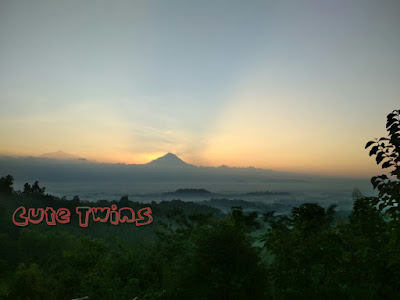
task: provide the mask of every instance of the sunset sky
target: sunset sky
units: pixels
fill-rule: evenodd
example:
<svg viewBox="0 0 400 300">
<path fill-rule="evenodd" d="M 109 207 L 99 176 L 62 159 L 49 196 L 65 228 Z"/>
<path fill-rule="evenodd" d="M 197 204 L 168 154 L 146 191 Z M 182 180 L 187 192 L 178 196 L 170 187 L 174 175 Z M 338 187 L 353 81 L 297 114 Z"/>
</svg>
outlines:
<svg viewBox="0 0 400 300">
<path fill-rule="evenodd" d="M 379 170 L 364 148 L 368 140 L 385 135 L 386 115 L 400 106 L 400 2 L 380 0 L 262 1 L 151 1 L 71 1 L 0 0 L 0 155 L 38 155 L 59 150 L 102 162 L 144 163 L 171 151 L 189 163 L 206 166 L 247 166 L 310 173 L 371 177 Z"/>
</svg>

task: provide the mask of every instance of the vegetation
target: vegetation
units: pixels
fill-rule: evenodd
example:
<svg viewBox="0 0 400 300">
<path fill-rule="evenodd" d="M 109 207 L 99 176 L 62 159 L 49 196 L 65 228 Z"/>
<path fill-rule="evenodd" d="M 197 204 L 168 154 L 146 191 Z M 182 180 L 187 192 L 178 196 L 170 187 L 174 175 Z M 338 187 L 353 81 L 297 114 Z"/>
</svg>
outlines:
<svg viewBox="0 0 400 300">
<path fill-rule="evenodd" d="M 69 224 L 59 224 L 52 226 L 41 224 L 19 228 L 12 224 L 10 217 L 14 208 L 20 205 L 44 207 L 68 207 L 72 212 L 77 205 L 116 205 L 137 209 L 142 205 L 123 197 L 120 201 L 91 203 L 83 203 L 76 196 L 73 200 L 59 199 L 51 196 L 12 191 L 12 184 L 2 187 L 2 195 L 0 261 L 0 297 L 6 299 L 70 299 L 87 296 L 91 299 L 203 299 L 268 299 L 341 297 L 366 298 L 391 298 L 399 293 L 400 265 L 400 227 L 385 221 L 380 212 L 370 205 L 369 198 L 360 197 L 359 193 L 355 193 L 353 210 L 347 223 L 334 222 L 334 205 L 326 209 L 314 203 L 306 203 L 296 208 L 287 216 L 277 216 L 272 212 L 264 214 L 263 218 L 255 213 L 244 213 L 240 207 L 233 207 L 229 214 L 223 215 L 217 210 L 201 205 L 179 201 L 152 203 L 155 223 L 139 228 L 130 224 L 120 224 L 116 226 L 106 223 L 94 223 L 86 228 L 80 228 L 76 219 Z M 256 236 L 255 231 L 264 233 Z"/>
<path fill-rule="evenodd" d="M 86 296 L 92 299 L 227 299 L 396 299 L 400 293 L 400 226 L 395 215 L 375 208 L 389 205 L 394 209 L 398 198 L 399 178 L 399 110 L 388 116 L 390 138 L 368 143 L 368 147 L 374 144 L 371 155 L 377 155 L 377 162 L 392 168 L 391 179 L 379 176 L 373 178 L 372 182 L 379 191 L 378 197 L 365 197 L 356 189 L 353 194 L 354 205 L 348 220 L 337 220 L 334 206 L 324 208 L 314 203 L 305 203 L 292 209 L 290 215 L 277 215 L 271 211 L 261 216 L 254 212 L 244 212 L 241 207 L 234 207 L 225 215 L 216 209 L 190 202 L 168 201 L 150 204 L 155 222 L 138 228 L 129 224 L 92 223 L 88 228 L 80 228 L 74 214 L 70 223 L 51 226 L 45 224 L 31 225 L 21 228 L 12 224 L 11 215 L 18 206 L 66 208 L 73 212 L 77 206 L 108 206 L 129 207 L 136 210 L 144 205 L 123 197 L 118 201 L 100 201 L 96 203 L 84 203 L 77 197 L 71 200 L 57 198 L 50 195 L 36 182 L 32 185 L 26 184 L 23 191 L 13 191 L 13 176 L 0 177 L 0 299 L 72 299 Z"/>
<path fill-rule="evenodd" d="M 377 205 L 381 210 L 385 210 L 390 214 L 392 218 L 397 219 L 399 216 L 400 186 L 400 110 L 395 110 L 387 116 L 386 128 L 388 132 L 388 137 L 384 137 L 370 141 L 366 144 L 365 148 L 371 147 L 369 155 L 375 155 L 377 164 L 382 164 L 383 169 L 387 168 L 390 169 L 390 178 L 385 174 L 378 176 L 374 176 L 371 180 L 373 187 L 378 189 L 379 193 L 379 197 L 375 199 L 372 199 L 374 205 Z"/>
</svg>

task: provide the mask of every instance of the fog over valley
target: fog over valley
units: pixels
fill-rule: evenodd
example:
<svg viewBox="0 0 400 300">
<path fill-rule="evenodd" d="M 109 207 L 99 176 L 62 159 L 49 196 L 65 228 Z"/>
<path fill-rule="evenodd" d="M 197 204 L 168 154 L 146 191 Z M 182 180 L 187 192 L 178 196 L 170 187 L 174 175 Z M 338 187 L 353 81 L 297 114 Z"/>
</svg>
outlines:
<svg viewBox="0 0 400 300">
<path fill-rule="evenodd" d="M 203 201 L 210 206 L 210 199 L 214 205 L 223 209 L 224 205 L 214 199 L 243 200 L 267 204 L 280 203 L 290 206 L 306 201 L 311 202 L 317 202 L 325 205 L 336 203 L 339 209 L 351 209 L 352 203 L 351 196 L 354 188 L 358 188 L 366 195 L 373 195 L 369 178 L 346 178 L 284 172 L 254 168 L 232 168 L 227 166 L 213 167 L 200 167 L 186 163 L 171 152 L 146 164 L 115 164 L 94 162 L 59 151 L 35 157 L 16 157 L 4 156 L 0 157 L 0 177 L 11 173 L 15 179 L 15 188 L 21 190 L 26 182 L 32 183 L 38 179 L 41 186 L 45 187 L 47 192 L 59 197 L 65 196 L 69 199 L 77 195 L 84 200 L 94 201 L 102 199 L 115 200 L 127 195 L 131 200 L 147 202 L 179 199 L 185 201 Z M 174 192 L 180 189 L 195 189 L 190 192 Z M 196 189 L 205 189 L 206 193 L 197 192 Z"/>
</svg>

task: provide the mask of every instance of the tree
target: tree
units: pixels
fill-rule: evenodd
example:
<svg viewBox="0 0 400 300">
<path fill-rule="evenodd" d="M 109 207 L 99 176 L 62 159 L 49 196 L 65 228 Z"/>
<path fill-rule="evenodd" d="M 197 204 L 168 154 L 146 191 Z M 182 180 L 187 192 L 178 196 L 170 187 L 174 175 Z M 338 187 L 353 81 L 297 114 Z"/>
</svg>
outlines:
<svg viewBox="0 0 400 300">
<path fill-rule="evenodd" d="M 9 175 L 0 178 L 0 194 L 12 194 L 13 192 L 13 182 L 14 180 L 13 176 Z"/>
<path fill-rule="evenodd" d="M 31 186 L 30 184 L 26 183 L 24 184 L 24 188 L 23 193 L 24 195 L 39 196 L 43 196 L 45 191 L 45 187 L 41 188 L 38 181 L 35 181 L 33 185 Z"/>
<path fill-rule="evenodd" d="M 337 232 L 331 225 L 335 211 L 335 206 L 333 205 L 326 209 L 315 203 L 305 203 L 300 206 L 293 208 L 290 215 L 285 218 L 275 217 L 272 213 L 263 216 L 272 227 L 261 237 L 261 241 L 265 243 L 265 248 L 268 256 L 274 259 L 269 267 L 272 281 L 277 293 L 273 298 L 285 299 L 304 298 L 324 298 L 328 295 L 332 298 L 341 298 L 337 276 L 338 263 L 342 255 L 341 242 Z"/>
<path fill-rule="evenodd" d="M 376 137 L 373 141 L 368 142 L 365 147 L 366 149 L 372 146 L 372 147 L 369 153 L 370 156 L 375 155 L 377 164 L 382 164 L 382 169 L 390 168 L 390 178 L 385 174 L 372 177 L 371 182 L 375 190 L 378 189 L 379 193 L 378 197 L 373 199 L 372 204 L 377 205 L 380 210 L 384 209 L 391 214 L 392 218 L 397 219 L 399 213 L 400 191 L 400 110 L 395 110 L 387 116 L 386 128 L 388 132 L 388 137 L 382 137 L 378 140 Z"/>
<path fill-rule="evenodd" d="M 292 216 L 293 222 L 295 227 L 301 228 L 302 231 L 307 232 L 311 232 L 316 230 L 320 230 L 325 227 L 331 225 L 335 213 L 335 209 L 336 205 L 332 205 L 326 210 L 318 204 L 314 203 L 305 203 L 297 207 L 292 208 Z"/>
</svg>

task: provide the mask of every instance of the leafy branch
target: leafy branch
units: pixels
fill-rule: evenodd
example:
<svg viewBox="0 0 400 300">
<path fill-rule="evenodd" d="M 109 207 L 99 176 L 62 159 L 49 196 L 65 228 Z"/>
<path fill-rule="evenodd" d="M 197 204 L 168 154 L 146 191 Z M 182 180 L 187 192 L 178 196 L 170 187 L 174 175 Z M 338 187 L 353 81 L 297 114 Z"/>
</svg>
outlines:
<svg viewBox="0 0 400 300">
<path fill-rule="evenodd" d="M 398 209 L 392 209 L 394 208 L 398 208 L 400 200 L 400 121 L 400 110 L 395 110 L 387 116 L 386 130 L 388 131 L 388 137 L 384 137 L 370 141 L 366 144 L 365 149 L 372 147 L 369 153 L 369 156 L 375 155 L 377 165 L 381 164 L 382 169 L 390 168 L 390 172 L 391 178 L 384 174 L 382 175 L 372 177 L 371 182 L 374 188 L 379 190 L 379 194 L 377 199 L 373 200 L 373 204 L 378 206 L 380 210 L 386 209 L 395 219 L 398 213 Z"/>
</svg>

